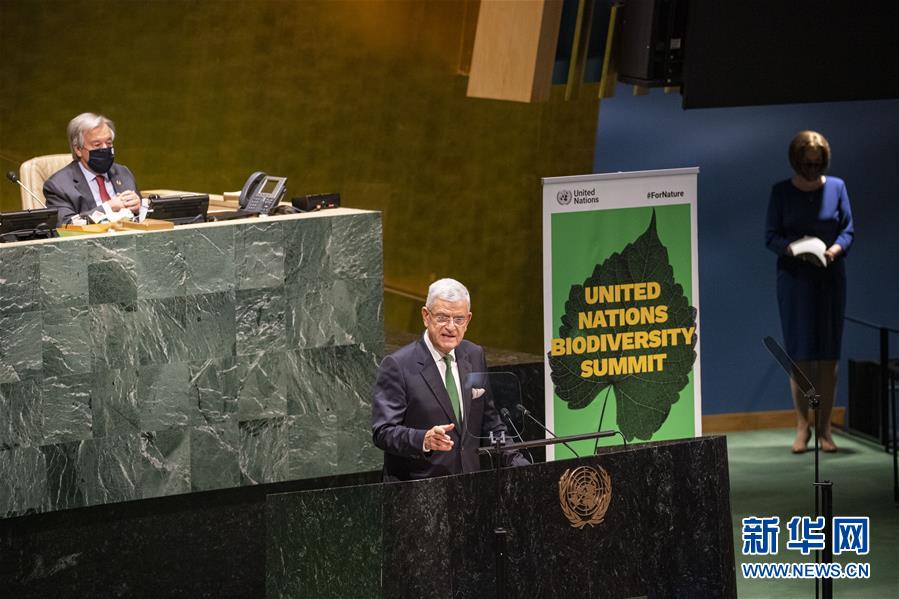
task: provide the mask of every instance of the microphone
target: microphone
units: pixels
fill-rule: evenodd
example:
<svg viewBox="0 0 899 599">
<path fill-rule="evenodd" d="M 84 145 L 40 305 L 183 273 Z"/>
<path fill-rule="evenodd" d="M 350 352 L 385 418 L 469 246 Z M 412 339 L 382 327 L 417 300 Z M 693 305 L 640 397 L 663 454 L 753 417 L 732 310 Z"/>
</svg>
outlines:
<svg viewBox="0 0 899 599">
<path fill-rule="evenodd" d="M 503 407 L 500 411 L 501 415 L 506 419 L 512 428 L 519 440 L 523 442 L 524 440 L 520 432 L 515 425 L 510 413 L 507 408 Z M 530 452 L 526 450 L 531 459 L 531 464 L 535 463 L 533 456 Z"/>
<path fill-rule="evenodd" d="M 533 416 L 529 410 L 519 403 L 515 407 L 524 415 L 531 419 L 535 423 L 543 430 L 547 433 L 554 438 L 558 438 L 558 436 L 547 428 L 538 420 Z M 577 457 L 581 457 L 568 443 L 563 441 L 563 445 L 567 448 Z"/>
<path fill-rule="evenodd" d="M 19 185 L 23 189 L 43 208 L 47 208 L 46 204 L 36 194 L 23 184 L 19 178 L 14 171 L 8 171 L 6 176 L 10 181 Z"/>
<path fill-rule="evenodd" d="M 511 417 L 509 410 L 503 406 L 500 411 L 501 415 L 508 421 L 517 437 L 523 441 L 523 437 L 516 427 Z"/>
</svg>

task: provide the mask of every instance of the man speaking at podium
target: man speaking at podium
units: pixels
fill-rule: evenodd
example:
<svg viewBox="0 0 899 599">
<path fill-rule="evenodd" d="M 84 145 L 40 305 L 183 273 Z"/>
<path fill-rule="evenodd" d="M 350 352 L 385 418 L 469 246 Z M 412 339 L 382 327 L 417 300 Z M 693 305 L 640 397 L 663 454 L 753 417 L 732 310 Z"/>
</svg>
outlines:
<svg viewBox="0 0 899 599">
<path fill-rule="evenodd" d="M 373 443 L 384 451 L 384 481 L 410 480 L 476 471 L 481 467 L 477 449 L 490 432 L 497 434 L 506 430 L 487 390 L 475 386 L 473 374 L 487 372 L 484 352 L 481 347 L 463 339 L 470 318 L 470 295 L 464 285 L 454 279 L 441 279 L 431 284 L 422 314 L 425 331 L 423 337 L 386 357 L 380 367 L 374 392 L 372 411 Z M 508 458 L 514 466 L 529 464 L 522 455 L 515 453 Z"/>
<path fill-rule="evenodd" d="M 98 210 L 102 213 L 108 213 L 104 206 L 114 213 L 125 207 L 136 214 L 140 211 L 141 201 L 135 179 L 131 171 L 123 165 L 115 165 L 113 143 L 115 135 L 115 124 L 104 116 L 91 113 L 83 113 L 72 119 L 67 126 L 67 136 L 73 158 L 72 162 L 51 176 L 44 184 L 43 191 L 48 207 L 58 208 L 58 220 L 60 224 L 70 223 L 73 217 L 79 215 L 87 221 L 90 214 Z"/>
</svg>

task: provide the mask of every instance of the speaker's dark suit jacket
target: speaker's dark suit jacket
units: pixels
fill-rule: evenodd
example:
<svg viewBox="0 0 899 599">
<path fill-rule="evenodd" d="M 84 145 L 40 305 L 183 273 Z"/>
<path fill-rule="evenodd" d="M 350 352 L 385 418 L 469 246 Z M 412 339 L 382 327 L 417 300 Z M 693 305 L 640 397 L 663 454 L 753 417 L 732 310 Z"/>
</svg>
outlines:
<svg viewBox="0 0 899 599">
<path fill-rule="evenodd" d="M 48 207 L 54 207 L 58 209 L 58 222 L 62 224 L 70 222 L 73 215 L 81 215 L 85 217 L 97 208 L 89 183 L 85 178 L 77 160 L 73 160 L 70 164 L 64 167 L 51 176 L 44 184 L 43 191 Z M 133 174 L 126 166 L 119 164 L 114 164 L 105 176 L 111 181 L 116 193 L 128 190 L 132 190 L 139 195 L 139 191 Z"/>
<path fill-rule="evenodd" d="M 506 430 L 498 414 L 485 381 L 486 365 L 483 348 L 464 340 L 455 350 L 462 394 L 463 422 L 461 427 L 455 416 L 445 385 L 436 364 L 423 339 L 419 339 L 385 358 L 380 367 L 374 392 L 372 426 L 374 444 L 384 451 L 384 481 L 417 479 L 475 471 L 481 468 L 477 449 L 483 441 L 476 437 L 488 437 L 491 431 L 498 432 Z M 432 426 L 452 423 L 456 426 L 449 434 L 455 443 L 450 452 L 423 452 L 424 435 Z M 529 463 L 519 454 L 514 454 L 505 460 L 519 466 Z M 475 399 L 473 389 L 484 389 L 484 393 Z"/>
</svg>

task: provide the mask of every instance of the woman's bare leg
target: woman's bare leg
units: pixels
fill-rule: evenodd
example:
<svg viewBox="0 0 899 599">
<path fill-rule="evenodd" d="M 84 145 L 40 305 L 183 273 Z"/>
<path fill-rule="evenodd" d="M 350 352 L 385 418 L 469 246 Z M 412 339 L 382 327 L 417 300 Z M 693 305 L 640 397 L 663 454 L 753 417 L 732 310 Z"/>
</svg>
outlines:
<svg viewBox="0 0 899 599">
<path fill-rule="evenodd" d="M 801 453 L 805 452 L 811 435 L 810 430 L 808 399 L 803 395 L 802 391 L 791 376 L 790 383 L 791 390 L 796 416 L 796 435 L 791 448 L 794 453 Z M 808 377 L 813 378 L 813 372 L 814 362 L 808 361 L 801 361 L 796 364 Z"/>
<path fill-rule="evenodd" d="M 816 388 L 820 396 L 819 419 L 820 426 L 819 435 L 822 450 L 828 452 L 838 451 L 833 441 L 831 431 L 831 419 L 836 390 L 838 362 L 834 360 L 822 360 L 817 363 L 815 381 Z"/>
</svg>

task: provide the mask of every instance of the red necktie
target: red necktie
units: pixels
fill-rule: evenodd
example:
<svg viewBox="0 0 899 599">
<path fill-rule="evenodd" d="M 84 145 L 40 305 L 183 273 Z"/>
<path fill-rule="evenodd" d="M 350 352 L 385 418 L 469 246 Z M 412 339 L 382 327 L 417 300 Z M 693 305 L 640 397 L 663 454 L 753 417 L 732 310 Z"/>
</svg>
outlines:
<svg viewBox="0 0 899 599">
<path fill-rule="evenodd" d="M 109 195 L 105 186 L 105 179 L 103 175 L 96 175 L 96 181 L 98 184 L 99 190 L 99 194 L 102 202 L 106 202 L 111 199 Z"/>
</svg>

